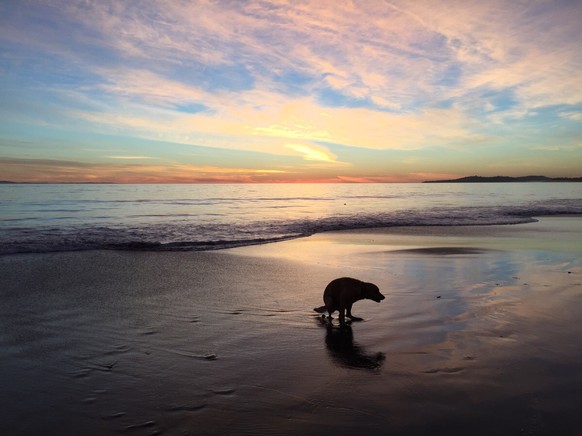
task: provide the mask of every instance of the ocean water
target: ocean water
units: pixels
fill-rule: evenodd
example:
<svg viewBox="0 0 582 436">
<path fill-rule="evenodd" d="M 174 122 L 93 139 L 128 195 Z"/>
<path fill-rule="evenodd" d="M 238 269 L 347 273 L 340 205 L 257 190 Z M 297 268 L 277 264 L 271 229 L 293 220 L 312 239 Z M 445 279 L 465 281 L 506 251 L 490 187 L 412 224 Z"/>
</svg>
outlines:
<svg viewBox="0 0 582 436">
<path fill-rule="evenodd" d="M 537 215 L 582 214 L 582 183 L 484 183 L 480 184 L 268 184 L 206 185 L 18 184 L 0 185 L 0 254 L 106 249 L 141 250 L 207 250 L 270 242 L 309 235 L 323 231 L 374 227 L 438 225 L 442 226 L 512 224 L 534 221 Z"/>
</svg>

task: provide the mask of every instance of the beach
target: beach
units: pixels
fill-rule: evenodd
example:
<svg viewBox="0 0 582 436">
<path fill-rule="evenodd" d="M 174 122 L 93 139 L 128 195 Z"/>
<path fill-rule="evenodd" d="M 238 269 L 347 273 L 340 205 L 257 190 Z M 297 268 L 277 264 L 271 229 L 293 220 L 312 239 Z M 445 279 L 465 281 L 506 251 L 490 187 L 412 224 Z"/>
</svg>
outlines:
<svg viewBox="0 0 582 436">
<path fill-rule="evenodd" d="M 420 226 L 327 232 L 283 242 L 201 252 L 101 250 L 0 256 L 0 382 L 0 433 L 13 435 L 68 434 L 306 434 L 370 434 L 575 435 L 581 427 L 582 375 L 582 216 L 542 217 L 536 223 L 490 226 Z M 354 304 L 353 313 L 365 319 L 340 329 L 336 315 L 331 325 L 311 309 L 322 304 L 322 291 L 331 280 L 345 275 L 377 284 L 387 299 L 379 303 L 367 300 Z"/>
</svg>

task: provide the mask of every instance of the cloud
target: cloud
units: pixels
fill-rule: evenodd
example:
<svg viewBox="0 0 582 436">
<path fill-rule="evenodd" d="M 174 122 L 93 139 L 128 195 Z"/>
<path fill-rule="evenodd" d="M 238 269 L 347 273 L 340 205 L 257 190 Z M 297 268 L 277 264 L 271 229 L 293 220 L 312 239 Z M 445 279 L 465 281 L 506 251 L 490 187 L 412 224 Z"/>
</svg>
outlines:
<svg viewBox="0 0 582 436">
<path fill-rule="evenodd" d="M 411 150 L 434 146 L 453 147 L 469 142 L 477 143 L 486 139 L 484 135 L 472 131 L 472 121 L 461 111 L 454 109 L 430 109 L 417 114 L 394 114 L 366 109 L 325 108 L 307 98 L 274 105 L 265 104 L 262 109 L 238 106 L 224 109 L 219 116 L 203 114 L 185 115 L 177 112 L 135 109 L 132 115 L 121 113 L 99 113 L 75 111 L 70 116 L 102 125 L 107 125 L 127 134 L 135 134 L 150 139 L 161 139 L 210 146 L 221 146 L 259 151 L 269 151 L 275 154 L 289 154 L 288 140 L 331 143 L 354 147 L 362 147 L 374 149 L 392 149 Z M 212 140 L 225 135 L 233 139 L 230 143 Z"/>
<path fill-rule="evenodd" d="M 523 104 L 543 105 L 580 102 L 582 98 L 579 76 L 580 62 L 577 27 L 582 15 L 582 9 L 576 2 L 556 1 L 549 8 L 544 2 L 476 1 L 446 1 L 435 8 L 433 1 L 398 2 L 347 2 L 340 9 L 333 1 L 277 2 L 238 2 L 228 5 L 209 1 L 185 2 L 166 0 L 146 4 L 103 0 L 99 2 L 64 1 L 29 12 L 31 16 L 43 14 L 44 20 L 56 26 L 23 26 L 16 20 L 5 22 L 4 38 L 33 45 L 101 67 L 98 61 L 113 66 L 120 63 L 134 67 L 136 81 L 141 82 L 151 70 L 181 78 L 147 90 L 147 98 L 166 102 L 179 82 L 196 82 L 211 88 L 216 85 L 214 76 L 223 74 L 221 69 L 246 71 L 260 87 L 276 88 L 272 77 L 287 71 L 297 71 L 312 79 L 312 92 L 326 85 L 349 96 L 377 102 L 389 102 L 392 108 L 408 109 L 463 95 L 478 87 L 498 89 L 518 87 Z M 65 27 L 76 37 L 66 39 Z M 228 74 L 221 85 L 228 89 Z M 191 95 L 196 101 L 200 95 Z M 183 96 L 185 89 L 178 89 Z"/>
<path fill-rule="evenodd" d="M 487 88 L 495 90 L 515 89 L 518 105 L 529 109 L 560 104 L 576 104 L 582 102 L 582 83 L 575 71 L 582 67 L 579 44 L 576 37 L 579 21 L 582 17 L 582 8 L 575 2 L 561 1 L 553 2 L 551 6 L 544 2 L 531 2 L 527 3 L 499 1 L 483 2 L 463 2 L 449 1 L 441 5 L 438 9 L 432 8 L 423 2 L 413 2 L 410 7 L 417 13 L 427 17 L 426 21 L 431 28 L 445 37 L 453 59 L 459 61 L 462 68 L 462 76 L 459 86 L 453 91 L 458 95 L 480 88 Z"/>
<path fill-rule="evenodd" d="M 552 152 L 571 152 L 582 151 L 582 141 L 578 137 L 569 141 L 562 142 L 560 139 L 555 139 L 553 143 L 542 143 L 534 144 L 532 147 L 533 150 L 538 150 Z"/>
<path fill-rule="evenodd" d="M 582 6 L 574 1 L 537 2 L 447 0 L 436 7 L 430 0 L 343 2 L 341 8 L 332 0 L 230 2 L 162 0 L 142 3 L 105 0 L 96 2 L 55 0 L 25 9 L 16 2 L 2 4 L 0 39 L 6 73 L 14 80 L 0 83 L 12 98 L 3 100 L 2 113 L 24 124 L 67 130 L 72 129 L 220 148 L 261 152 L 294 158 L 302 166 L 346 167 L 348 163 L 337 150 L 358 149 L 413 151 L 438 148 L 448 153 L 501 144 L 502 136 L 520 140 L 524 150 L 545 145 L 535 141 L 538 132 L 528 126 L 533 114 L 544 114 L 564 126 L 580 120 L 579 107 L 582 102 L 581 61 L 578 30 L 582 17 Z M 111 159 L 146 159 L 150 150 L 110 151 Z"/>
<path fill-rule="evenodd" d="M 305 160 L 310 161 L 314 161 L 328 164 L 343 165 L 343 163 L 337 161 L 337 157 L 326 148 L 322 146 L 310 144 L 294 143 L 288 143 L 286 147 L 301 155 Z"/>
<path fill-rule="evenodd" d="M 154 159 L 153 157 L 145 156 L 104 156 L 107 158 L 112 159 L 131 160 Z"/>
<path fill-rule="evenodd" d="M 199 183 L 203 182 L 224 183 L 235 183 L 269 181 L 268 177 L 277 177 L 285 174 L 285 170 L 244 168 L 235 168 L 177 164 L 168 165 L 154 164 L 150 165 L 142 164 L 115 164 L 93 163 L 63 160 L 45 159 L 0 158 L 0 163 L 4 169 L 3 176 L 8 180 L 30 182 L 94 182 L 143 183 Z"/>
<path fill-rule="evenodd" d="M 203 102 L 210 98 L 217 100 L 213 95 L 200 89 L 175 80 L 168 79 L 149 70 L 125 68 L 101 68 L 94 71 L 104 78 L 102 82 L 92 87 L 116 97 L 137 100 L 147 104 L 157 105 L 163 107 L 174 107 L 180 104 L 196 102 Z"/>
<path fill-rule="evenodd" d="M 65 8 L 72 17 L 99 31 L 102 39 L 111 47 L 132 58 L 149 57 L 166 63 L 168 69 L 183 63 L 193 76 L 205 80 L 204 67 L 241 65 L 260 82 L 271 82 L 273 73 L 286 70 L 297 70 L 320 81 L 315 86 L 329 86 L 355 98 L 368 98 L 391 103 L 395 107 L 411 107 L 417 103 L 428 104 L 481 87 L 496 89 L 519 87 L 519 95 L 526 104 L 555 104 L 557 100 L 570 104 L 581 101 L 582 97 L 576 67 L 580 67 L 576 26 L 582 10 L 571 3 L 559 2 L 550 10 L 544 10 L 543 5 L 512 2 L 467 2 L 447 1 L 435 9 L 433 2 L 393 3 L 347 3 L 340 9 L 332 2 L 288 2 L 239 4 L 235 7 L 223 8 L 218 3 L 201 1 L 195 5 L 173 1 L 162 1 L 147 6 L 104 2 L 90 4 L 90 15 L 85 5 L 73 4 Z M 166 99 L 173 92 L 167 80 L 161 87 L 149 89 L 150 97 Z M 459 69 L 458 79 L 447 85 L 453 66 Z"/>
<path fill-rule="evenodd" d="M 225 147 L 289 155 L 293 149 L 287 145 L 292 140 L 315 150 L 317 141 L 354 147 L 409 150 L 433 146 L 455 147 L 469 142 L 478 143 L 486 139 L 482 133 L 475 133 L 475 123 L 462 111 L 456 108 L 435 108 L 409 113 L 398 113 L 370 108 L 329 107 L 321 104 L 314 96 L 294 98 L 270 91 L 260 90 L 243 91 L 231 96 L 226 92 L 211 93 L 197 87 L 175 82 L 150 72 L 142 74 L 124 69 L 120 71 L 103 70 L 105 84 L 100 86 L 112 100 L 108 111 L 73 111 L 68 115 L 73 119 L 81 119 L 126 133 L 150 139 L 160 139 L 221 148 Z M 189 114 L 172 108 L 172 101 L 182 104 L 204 103 L 209 110 Z"/>
<path fill-rule="evenodd" d="M 582 121 L 582 111 L 565 111 L 558 114 L 560 115 L 560 116 L 569 120 L 576 121 Z"/>
</svg>

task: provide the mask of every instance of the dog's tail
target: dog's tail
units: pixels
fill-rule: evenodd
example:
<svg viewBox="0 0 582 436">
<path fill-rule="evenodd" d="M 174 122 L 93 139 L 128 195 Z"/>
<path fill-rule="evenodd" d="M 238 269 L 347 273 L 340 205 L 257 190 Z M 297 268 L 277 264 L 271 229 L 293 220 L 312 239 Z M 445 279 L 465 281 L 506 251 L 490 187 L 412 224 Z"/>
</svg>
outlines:
<svg viewBox="0 0 582 436">
<path fill-rule="evenodd" d="M 327 310 L 325 305 L 317 308 L 314 308 L 313 310 L 319 313 L 323 313 Z"/>
</svg>

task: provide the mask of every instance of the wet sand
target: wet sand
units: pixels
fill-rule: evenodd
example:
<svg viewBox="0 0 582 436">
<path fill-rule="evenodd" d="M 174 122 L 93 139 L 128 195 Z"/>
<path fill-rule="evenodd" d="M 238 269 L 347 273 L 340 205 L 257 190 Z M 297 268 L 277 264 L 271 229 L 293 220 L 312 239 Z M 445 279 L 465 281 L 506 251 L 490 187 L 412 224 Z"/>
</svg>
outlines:
<svg viewBox="0 0 582 436">
<path fill-rule="evenodd" d="M 582 217 L 551 217 L 529 224 L 511 226 L 407 228 L 325 233 L 298 240 L 215 252 L 178 253 L 101 251 L 0 257 L 0 434 L 76 434 L 370 434 L 575 435 L 582 426 L 582 346 Z M 321 295 L 327 282 L 345 275 L 376 283 L 387 297 L 383 302 L 362 301 L 354 305 L 353 313 L 365 319 L 344 329 L 324 323 L 312 308 L 322 304 Z"/>
</svg>

